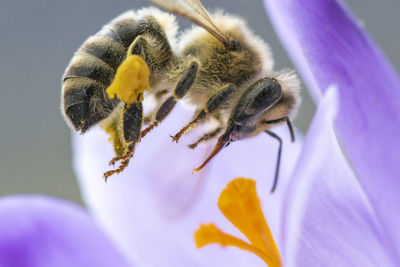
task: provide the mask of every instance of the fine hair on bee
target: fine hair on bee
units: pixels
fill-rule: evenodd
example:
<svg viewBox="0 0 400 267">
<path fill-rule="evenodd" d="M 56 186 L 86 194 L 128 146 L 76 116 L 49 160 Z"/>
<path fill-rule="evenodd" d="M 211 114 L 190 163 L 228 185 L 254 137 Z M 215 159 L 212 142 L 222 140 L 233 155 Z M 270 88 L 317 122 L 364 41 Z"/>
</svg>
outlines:
<svg viewBox="0 0 400 267">
<path fill-rule="evenodd" d="M 199 171 L 224 147 L 234 141 L 249 138 L 263 132 L 277 140 L 279 144 L 274 180 L 271 192 L 275 190 L 278 181 L 282 144 L 282 139 L 270 129 L 277 125 L 286 123 L 294 142 L 294 134 L 290 120 L 295 114 L 301 101 L 299 94 L 301 84 L 293 70 L 274 71 L 272 54 L 267 44 L 249 29 L 242 18 L 219 11 L 210 15 L 198 0 L 152 0 L 151 2 L 168 11 L 185 17 L 196 24 L 190 29 L 178 35 L 178 26 L 174 15 L 154 7 L 143 8 L 137 11 L 129 11 L 114 19 L 97 33 L 86 40 L 71 59 L 62 79 L 62 110 L 69 125 L 75 130 L 84 133 L 91 127 L 98 124 L 109 134 L 116 154 L 109 164 L 121 163 L 118 167 L 105 173 L 105 178 L 123 171 L 127 166 L 134 152 L 136 144 L 168 116 L 178 101 L 183 99 L 197 109 L 193 118 L 182 126 L 181 130 L 171 137 L 173 141 L 178 142 L 182 135 L 189 133 L 200 124 L 212 120 L 217 121 L 217 125 L 188 147 L 195 149 L 199 143 L 217 140 L 213 150 L 203 163 L 193 171 Z M 142 98 L 153 97 L 156 101 L 156 107 L 144 116 Z"/>
</svg>

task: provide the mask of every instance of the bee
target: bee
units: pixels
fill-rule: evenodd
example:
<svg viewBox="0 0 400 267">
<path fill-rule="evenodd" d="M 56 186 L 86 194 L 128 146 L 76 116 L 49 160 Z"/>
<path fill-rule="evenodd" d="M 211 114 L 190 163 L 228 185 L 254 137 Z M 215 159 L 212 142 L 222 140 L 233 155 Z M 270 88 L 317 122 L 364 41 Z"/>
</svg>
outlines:
<svg viewBox="0 0 400 267">
<path fill-rule="evenodd" d="M 301 100 L 299 95 L 300 83 L 294 71 L 289 70 L 273 71 L 273 58 L 268 45 L 248 28 L 244 20 L 239 17 L 221 12 L 209 14 L 198 0 L 152 0 L 151 2 L 168 12 L 162 11 L 154 6 L 124 13 L 107 24 L 96 34 L 88 38 L 74 55 L 62 78 L 62 109 L 67 121 L 74 130 L 84 133 L 91 127 L 98 124 L 109 133 L 116 153 L 110 164 L 120 163 L 119 167 L 103 174 L 105 178 L 124 171 L 133 155 L 137 143 L 168 116 L 178 101 L 184 100 L 196 108 L 193 118 L 172 137 L 173 141 L 178 142 L 183 134 L 187 134 L 200 124 L 212 120 L 218 121 L 215 129 L 211 129 L 189 147 L 193 149 L 200 143 L 217 139 L 214 148 L 205 160 L 195 171 L 199 171 L 224 147 L 235 141 L 249 138 L 263 132 L 276 139 L 279 143 L 278 155 L 272 192 L 276 187 L 279 171 L 282 146 L 282 139 L 270 129 L 276 125 L 286 123 L 289 128 L 292 141 L 294 141 L 294 134 L 290 119 L 296 112 Z M 167 11 L 186 17 L 196 24 L 177 38 L 178 27 L 175 16 Z M 143 116 L 143 97 L 156 99 L 156 108 Z"/>
</svg>

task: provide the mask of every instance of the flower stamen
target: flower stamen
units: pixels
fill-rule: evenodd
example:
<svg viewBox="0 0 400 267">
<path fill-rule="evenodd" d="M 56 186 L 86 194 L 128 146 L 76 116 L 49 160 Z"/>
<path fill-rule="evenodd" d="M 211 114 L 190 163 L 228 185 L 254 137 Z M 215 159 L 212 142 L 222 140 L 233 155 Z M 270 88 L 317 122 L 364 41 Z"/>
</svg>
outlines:
<svg viewBox="0 0 400 267">
<path fill-rule="evenodd" d="M 199 249 L 200 248 L 206 245 L 213 244 L 219 244 L 223 246 L 233 246 L 241 249 L 246 250 L 260 257 L 266 264 L 269 260 L 268 256 L 261 250 L 242 240 L 229 234 L 225 233 L 218 228 L 213 224 L 208 224 L 206 225 L 201 225 L 195 233 L 195 237 L 196 245 Z"/>
<path fill-rule="evenodd" d="M 218 206 L 225 217 L 238 229 L 246 236 L 250 243 L 247 242 L 223 232 L 213 224 L 201 225 L 195 234 L 195 239 L 197 247 L 202 247 L 209 244 L 219 244 L 223 246 L 233 246 L 253 253 L 259 257 L 270 266 L 281 266 L 281 262 L 280 255 L 265 218 L 261 209 L 260 201 L 257 195 L 255 181 L 251 179 L 240 178 L 236 178 L 228 184 L 219 197 Z"/>
</svg>

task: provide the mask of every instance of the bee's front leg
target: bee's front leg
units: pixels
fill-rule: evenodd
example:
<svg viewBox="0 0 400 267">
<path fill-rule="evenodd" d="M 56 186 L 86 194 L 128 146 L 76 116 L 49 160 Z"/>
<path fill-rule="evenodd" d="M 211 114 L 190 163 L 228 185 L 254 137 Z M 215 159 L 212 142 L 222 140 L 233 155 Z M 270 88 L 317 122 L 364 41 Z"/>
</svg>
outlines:
<svg viewBox="0 0 400 267">
<path fill-rule="evenodd" d="M 235 87 L 231 84 L 227 84 L 218 89 L 218 90 L 215 94 L 211 96 L 207 102 L 205 107 L 198 112 L 194 119 L 184 126 L 176 135 L 172 137 L 173 141 L 178 142 L 180 138 L 183 134 L 187 133 L 194 129 L 200 122 L 206 119 L 208 115 L 213 113 L 217 111 L 221 106 L 230 96 L 234 91 Z"/>
</svg>

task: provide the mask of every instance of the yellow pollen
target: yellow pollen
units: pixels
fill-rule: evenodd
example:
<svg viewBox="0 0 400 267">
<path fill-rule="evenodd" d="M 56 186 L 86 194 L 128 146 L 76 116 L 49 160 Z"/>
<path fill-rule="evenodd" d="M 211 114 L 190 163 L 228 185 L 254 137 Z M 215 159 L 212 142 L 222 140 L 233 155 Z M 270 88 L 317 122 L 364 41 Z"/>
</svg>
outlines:
<svg viewBox="0 0 400 267">
<path fill-rule="evenodd" d="M 257 195 L 255 181 L 251 179 L 240 178 L 236 178 L 228 184 L 221 194 L 218 203 L 218 207 L 227 219 L 246 236 L 250 243 L 225 233 L 220 230 L 213 224 L 201 225 L 195 234 L 195 239 L 197 247 L 201 247 L 210 244 L 219 244 L 223 246 L 234 246 L 241 249 L 249 251 L 260 257 L 269 267 L 277 267 L 282 266 L 279 252 L 270 230 L 261 209 L 260 201 Z"/>
<path fill-rule="evenodd" d="M 127 104 L 131 104 L 137 101 L 139 96 L 142 98 L 142 94 L 144 90 L 149 90 L 149 81 L 150 71 L 146 63 L 140 56 L 136 55 L 128 55 L 124 62 L 119 66 L 112 84 L 108 87 L 106 91 L 109 97 L 113 99 L 116 95 L 119 99 Z M 140 101 L 143 99 L 139 99 Z"/>
<path fill-rule="evenodd" d="M 123 154 L 125 148 L 121 142 L 120 136 L 120 132 L 118 130 L 117 121 L 115 120 L 107 120 L 109 121 L 104 121 L 100 124 L 101 128 L 105 130 L 107 134 L 109 134 L 110 135 L 109 140 L 109 142 L 112 142 L 114 147 L 114 151 L 115 151 L 117 156 L 122 155 L 122 152 Z"/>
</svg>

